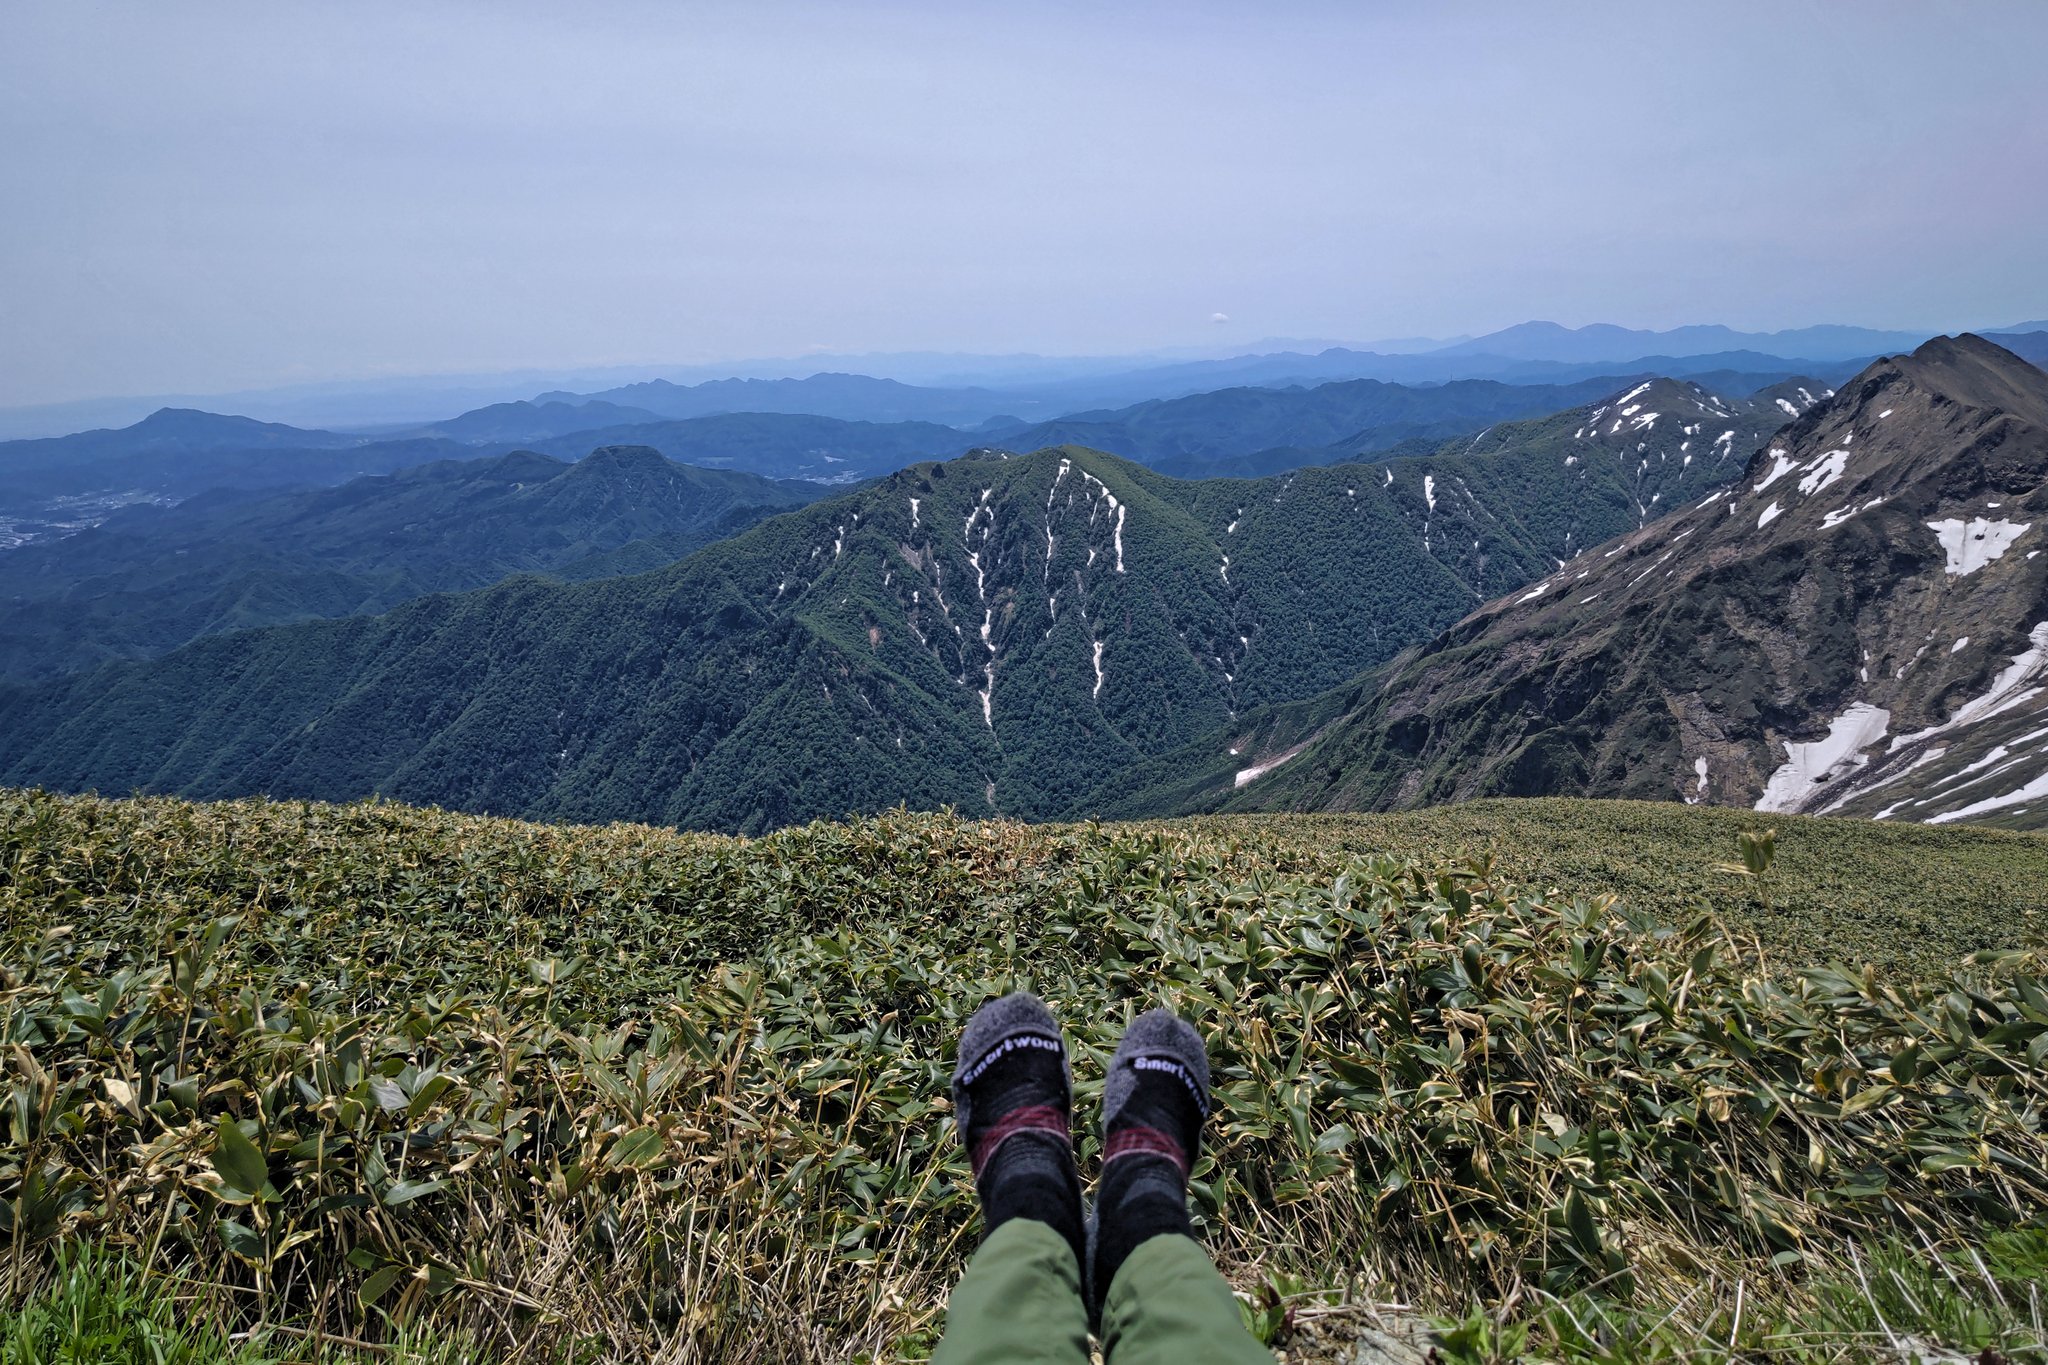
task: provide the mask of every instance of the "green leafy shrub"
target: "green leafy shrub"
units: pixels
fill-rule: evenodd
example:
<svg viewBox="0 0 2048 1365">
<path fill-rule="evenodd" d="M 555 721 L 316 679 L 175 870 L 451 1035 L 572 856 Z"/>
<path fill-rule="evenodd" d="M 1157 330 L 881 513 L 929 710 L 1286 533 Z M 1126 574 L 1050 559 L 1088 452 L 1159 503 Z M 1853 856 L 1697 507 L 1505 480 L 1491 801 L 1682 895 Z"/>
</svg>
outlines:
<svg viewBox="0 0 2048 1365">
<path fill-rule="evenodd" d="M 744 841 L 635 828 L 549 828 L 385 806 L 132 802 L 1 794 L 0 1216 L 7 1220 L 6 1296 L 31 1294 L 78 1241 L 96 1241 L 208 1290 L 203 1312 L 222 1323 L 298 1322 L 369 1338 L 427 1323 L 503 1348 L 628 1355 L 675 1347 L 716 1359 L 846 1359 L 926 1340 L 973 1239 L 974 1192 L 945 1115 L 951 1040 L 983 1000 L 1023 985 L 1051 1000 L 1072 1036 L 1084 1110 L 1126 1019 L 1162 1000 L 1199 1022 L 1214 1060 L 1219 1114 L 1192 1184 L 1204 1236 L 1230 1269 L 1372 1285 L 1420 1304 L 1598 1301 L 1683 1322 L 1712 1320 L 1736 1286 L 1780 1315 L 1825 1307 L 1813 1287 L 1853 1243 L 1976 1244 L 2047 1205 L 2048 998 L 2038 953 L 1980 953 L 1938 982 L 1889 981 L 1835 967 L 1765 977 L 1707 917 L 1679 926 L 1631 918 L 1604 897 L 1555 897 L 1502 879 L 1485 861 L 1460 867 L 1221 839 L 1207 827 L 1040 829 L 904 814 Z M 1498 1355 L 1514 1326 L 1471 1344 Z"/>
</svg>

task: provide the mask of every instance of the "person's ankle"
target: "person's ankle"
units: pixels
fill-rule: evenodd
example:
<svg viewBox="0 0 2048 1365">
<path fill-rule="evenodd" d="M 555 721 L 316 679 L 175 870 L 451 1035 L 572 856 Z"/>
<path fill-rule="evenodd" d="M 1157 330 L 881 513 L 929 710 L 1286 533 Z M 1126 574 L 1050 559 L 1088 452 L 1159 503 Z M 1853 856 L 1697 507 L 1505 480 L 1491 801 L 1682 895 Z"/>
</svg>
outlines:
<svg viewBox="0 0 2048 1365">
<path fill-rule="evenodd" d="M 1028 995 L 1012 995 L 982 1007 L 963 1034 L 960 1060 L 954 1077 L 955 1118 L 968 1151 L 983 1212 L 985 1237 L 1018 1217 L 1039 1221 L 1058 1231 L 1074 1250 L 1078 1265 L 1084 1263 L 1085 1249 L 1080 1183 L 1071 1143 L 1070 1090 L 1064 1046 L 1055 1023 L 1042 1004 Z"/>
<path fill-rule="evenodd" d="M 1194 1236 L 1186 1204 L 1187 1178 L 1199 1150 L 1201 1129 L 1207 1113 L 1208 1071 L 1200 1038 L 1190 1026 L 1163 1011 L 1153 1011 L 1134 1023 L 1120 1046 L 1105 1084 L 1104 1158 L 1095 1207 L 1088 1270 L 1091 1317 L 1097 1321 L 1119 1268 L 1138 1246 L 1160 1235 Z"/>
</svg>

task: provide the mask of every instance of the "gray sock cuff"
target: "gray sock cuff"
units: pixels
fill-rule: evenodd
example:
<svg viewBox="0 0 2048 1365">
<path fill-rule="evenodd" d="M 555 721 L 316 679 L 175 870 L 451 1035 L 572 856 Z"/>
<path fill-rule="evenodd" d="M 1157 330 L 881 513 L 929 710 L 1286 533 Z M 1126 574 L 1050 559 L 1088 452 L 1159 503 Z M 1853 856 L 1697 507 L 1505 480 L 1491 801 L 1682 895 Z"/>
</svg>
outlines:
<svg viewBox="0 0 2048 1365">
<path fill-rule="evenodd" d="M 1105 1082 L 1103 1101 L 1103 1123 L 1106 1130 L 1130 1098 L 1143 1062 L 1172 1063 L 1157 1069 L 1173 1071 L 1188 1088 L 1200 1112 L 1206 1117 L 1209 1111 L 1210 1072 L 1204 1044 L 1193 1026 L 1164 1008 L 1145 1012 L 1128 1027 L 1112 1060 Z"/>
<path fill-rule="evenodd" d="M 1027 1037 L 1050 1039 L 1059 1051 L 1067 1101 L 1071 1105 L 1071 1070 L 1058 1024 L 1044 1004 L 1030 993 L 1016 992 L 984 1004 L 971 1019 L 962 1033 L 951 1087 L 956 1127 L 964 1142 L 970 1119 L 970 1101 L 966 1085 L 971 1075 L 977 1075 L 980 1065 L 1013 1039 Z"/>
</svg>

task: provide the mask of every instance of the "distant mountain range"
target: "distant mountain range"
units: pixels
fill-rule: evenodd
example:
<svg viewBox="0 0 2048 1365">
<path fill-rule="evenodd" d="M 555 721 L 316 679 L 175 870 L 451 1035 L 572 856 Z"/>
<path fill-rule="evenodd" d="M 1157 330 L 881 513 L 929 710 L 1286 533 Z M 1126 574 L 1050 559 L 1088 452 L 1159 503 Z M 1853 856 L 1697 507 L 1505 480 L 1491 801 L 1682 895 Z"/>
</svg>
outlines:
<svg viewBox="0 0 2048 1365">
<path fill-rule="evenodd" d="M 1646 355 L 1681 357 L 1737 351 L 1745 351 L 1817 361 L 1840 361 L 1911 348 L 1926 340 L 1926 333 L 1832 325 L 1813 326 L 1768 333 L 1741 332 L 1719 325 L 1694 325 L 1663 331 L 1637 330 L 1602 323 L 1570 329 L 1554 322 L 1531 321 L 1446 346 L 1429 354 L 1495 356 L 1509 359 L 1566 363 L 1610 363 Z"/>
<path fill-rule="evenodd" d="M 589 395 L 674 418 L 728 411 L 786 411 L 864 420 L 922 420 L 969 425 L 993 415 L 1032 420 L 1226 387 L 1301 384 L 1362 377 L 1415 384 L 1484 377 L 1509 382 L 1566 383 L 1607 373 L 1651 373 L 1693 378 L 1732 393 L 1735 381 L 1707 379 L 1713 371 L 1756 376 L 1749 389 L 1798 374 L 1838 383 L 1871 357 L 1916 346 L 1933 333 L 1829 326 L 1750 334 L 1712 325 L 1658 332 L 1599 325 L 1571 330 L 1552 323 L 1525 323 L 1479 337 L 1393 339 L 1360 344 L 1276 338 L 1239 347 L 1185 347 L 1136 356 L 983 355 L 938 353 L 827 354 L 674 366 L 620 366 L 571 373 L 535 371 L 315 383 L 199 398 L 191 395 L 83 400 L 0 411 L 0 440 L 126 426 L 163 407 L 234 411 L 301 427 L 349 430 L 378 437 L 439 424 L 450 414 L 529 399 L 569 402 Z M 819 376 L 860 381 L 874 388 L 873 402 L 788 407 L 771 394 L 733 387 L 742 381 L 796 381 Z M 693 398 L 673 394 L 687 411 L 615 396 L 651 383 L 655 391 L 725 385 Z M 2048 320 L 1986 329 L 1985 334 L 2048 331 Z M 873 386 L 889 384 L 940 392 L 908 395 Z M 1851 359 L 1859 363 L 1838 374 L 1833 367 Z"/>
<path fill-rule="evenodd" d="M 1829 326 L 1750 334 L 1719 326 L 1693 326 L 1658 332 L 1599 324 L 1575 329 L 1534 321 L 1482 336 L 1437 345 L 1411 340 L 1383 351 L 1333 346 L 1129 366 L 1106 365 L 1040 378 L 1023 371 L 970 386 L 915 384 L 825 371 L 804 377 L 725 379 L 685 386 L 658 380 L 588 394 L 546 393 L 537 402 L 569 402 L 588 399 L 648 408 L 671 418 L 740 411 L 801 412 L 867 421 L 921 420 L 969 427 L 996 417 L 1038 421 L 1230 388 L 1305 386 L 1364 379 L 1417 386 L 1477 379 L 1523 385 L 1565 385 L 1619 375 L 1688 377 L 1735 396 L 1796 377 L 1838 385 L 1882 354 L 1910 349 L 1928 338 L 1924 332 Z M 2037 361 L 2043 359 L 2020 334 L 2048 332 L 2048 323 L 2023 323 L 2012 329 L 2015 351 Z"/>
<path fill-rule="evenodd" d="M 1683 356 L 1645 353 L 1615 362 L 1567 362 L 1479 353 L 1384 354 L 1330 347 L 1316 353 L 1279 352 L 1134 369 L 1000 389 L 920 387 L 857 375 L 818 373 L 804 378 L 721 380 L 685 386 L 657 380 L 584 395 L 560 392 L 541 394 L 536 403 L 568 411 L 580 403 L 632 406 L 675 419 L 739 412 L 815 414 L 845 420 L 938 422 L 990 435 L 1061 421 L 1092 420 L 1107 412 L 1231 389 L 1309 387 L 1359 379 L 1411 386 L 1436 386 L 1474 379 L 1536 387 L 1592 385 L 1628 376 L 1716 377 L 1718 388 L 1742 394 L 1795 376 L 1838 383 L 1868 361 L 1811 360 L 1737 350 Z M 454 424 L 440 423 L 404 435 L 455 434 Z M 1527 412 L 1546 410 L 1533 398 Z"/>
<path fill-rule="evenodd" d="M 823 494 L 820 486 L 675 465 L 645 447 L 607 447 L 571 465 L 530 451 L 462 462 L 441 462 L 327 489 L 278 493 L 214 492 L 171 507 L 127 508 L 81 534 L 0 554 L 0 679 L 34 680 L 121 659 L 158 655 L 201 636 L 301 620 L 384 611 L 423 594 L 477 588 L 521 572 L 577 580 L 646 571 Z"/>
<path fill-rule="evenodd" d="M 946 803 L 977 815 L 1388 808 L 1489 794 L 1620 795 L 1826 812 L 2048 826 L 2048 373 L 1973 335 L 1871 364 L 1842 385 L 1794 376 L 1747 395 L 1666 377 L 1544 389 L 1470 380 L 1431 388 L 1358 381 L 1280 390 L 1246 388 L 971 433 L 938 424 L 746 412 L 603 426 L 536 442 L 570 457 L 607 432 L 637 431 L 708 461 L 796 468 L 861 485 L 822 499 L 817 485 L 678 466 L 653 449 L 610 450 L 571 463 L 523 452 L 356 481 L 345 488 L 213 493 L 172 509 L 132 509 L 75 538 L 0 555 L 0 781 L 211 796 L 380 794 L 458 808 L 756 831 L 821 815 Z M 122 433 L 35 444 L 42 474 L 153 460 L 281 478 L 280 465 L 378 457 L 404 445 L 172 413 Z M 609 401 L 510 405 L 474 419 L 470 431 L 515 431 L 653 410 Z M 1170 478 L 1074 439 L 1120 445 L 1144 462 L 1263 477 Z M 970 455 L 918 458 L 922 443 L 992 442 Z"/>
<path fill-rule="evenodd" d="M 1366 380 L 1325 384 L 1310 390 L 1236 389 L 1140 405 L 1117 413 L 1084 414 L 1001 436 L 1006 444 L 1025 447 L 1056 443 L 1084 444 L 1137 460 L 1178 477 L 1254 477 L 1389 452 L 1422 453 L 1453 436 L 1479 431 L 1482 439 L 1501 424 L 1560 412 L 1561 421 L 1594 399 L 1625 386 L 1643 388 L 1671 381 L 1618 379 L 1610 376 L 1565 386 L 1506 385 L 1490 381 L 1461 381 L 1434 387 L 1411 387 Z M 1728 417 L 1754 410 L 1751 400 L 1702 396 Z"/>
<path fill-rule="evenodd" d="M 929 422 L 865 422 L 791 413 L 733 413 L 586 431 L 530 443 L 534 448 L 567 459 L 577 458 L 594 443 L 646 445 L 675 460 L 709 468 L 748 472 L 775 479 L 803 479 L 825 484 L 849 484 L 891 473 L 917 461 L 954 456 L 983 443 L 956 428 Z"/>
<path fill-rule="evenodd" d="M 1258 475 L 1421 443 L 1422 450 L 1451 435 L 1576 404 L 1634 381 L 1606 376 L 1559 386 L 1470 381 L 1419 387 L 1358 380 L 1287 389 L 1242 388 L 1077 414 L 1051 423 L 983 422 L 973 432 L 931 421 L 866 422 L 794 412 L 744 412 L 672 419 L 604 399 L 494 405 L 417 431 L 372 438 L 168 409 L 128 428 L 0 445 L 0 543 L 6 543 L 8 519 L 22 523 L 13 540 L 46 539 L 97 521 L 125 503 L 182 499 L 212 488 L 318 488 L 440 460 L 531 449 L 572 461 L 602 446 L 645 445 L 678 462 L 775 478 L 845 485 L 981 446 L 1026 450 L 1070 442 L 1108 450 L 1183 476 Z M 847 386 L 824 377 L 778 384 L 772 391 L 791 403 L 861 390 L 873 381 Z M 697 392 L 668 386 L 672 393 L 642 390 L 640 397 L 688 406 L 674 395 Z"/>
<path fill-rule="evenodd" d="M 1654 375 L 1696 379 L 1726 393 L 1741 394 L 1796 376 L 1836 383 L 1858 371 L 1863 362 L 1795 359 L 1746 351 L 1713 353 L 1687 357 L 1647 354 L 1621 362 L 1577 363 L 1514 359 L 1491 355 L 1385 354 L 1333 348 L 1314 353 L 1285 352 L 1188 363 L 1069 383 L 1058 391 L 1069 411 L 1079 407 L 1122 405 L 1153 397 L 1177 397 L 1231 387 L 1311 386 L 1341 380 L 1369 379 L 1411 385 L 1434 385 L 1477 379 L 1510 384 L 1563 385 L 1618 375 Z"/>
<path fill-rule="evenodd" d="M 661 421 L 664 414 L 598 400 L 561 401 L 545 398 L 533 402 L 521 401 L 493 404 L 402 433 L 405 437 L 446 439 L 481 445 L 508 442 L 529 442 L 572 433 Z"/>
<path fill-rule="evenodd" d="M 954 389 L 911 386 L 894 380 L 828 372 L 788 379 L 721 379 L 687 386 L 659 380 L 633 384 L 594 394 L 546 393 L 534 400 L 541 404 L 598 401 L 635 407 L 672 420 L 733 413 L 801 414 L 871 422 L 926 422 L 965 427 L 1024 407 L 1036 412 L 1055 400 L 1050 398 L 1025 399 L 985 388 Z"/>
<path fill-rule="evenodd" d="M 420 438 L 369 442 L 358 436 L 258 422 L 242 417 L 167 408 L 121 430 L 93 430 L 67 436 L 0 443 L 0 511 L 16 511 L 51 499 L 128 492 L 184 497 L 215 487 L 268 488 L 329 484 L 445 459 L 476 455 L 475 449 L 458 441 Z"/>
<path fill-rule="evenodd" d="M 1886 818 L 2048 827 L 2048 403 L 2048 375 L 1992 342 L 1966 334 L 1875 364 L 1793 422 L 1755 455 L 1739 484 L 1562 565 L 1548 577 L 1485 606 L 1423 648 L 1318 699 L 1269 711 L 1097 794 L 1104 813 L 1205 809 L 1381 809 L 1491 794 L 1627 796 Z"/>
<path fill-rule="evenodd" d="M 361 438 L 325 430 L 309 430 L 242 417 L 188 409 L 165 408 L 122 430 L 92 430 L 66 436 L 8 442 L 4 445 L 6 467 L 15 474 L 81 467 L 119 458 L 208 455 L 223 450 L 250 451 L 287 449 L 306 450 L 342 448 L 361 444 Z"/>
<path fill-rule="evenodd" d="M 1574 546 L 1639 524 L 1658 507 L 1734 476 L 1775 404 L 1739 411 L 1693 386 L 1646 384 L 1583 410 L 1583 463 L 1560 463 L 1551 424 L 1427 458 L 1305 469 L 1271 479 L 1179 482 L 1107 455 L 1069 448 L 918 464 L 852 492 L 779 516 L 649 574 L 570 585 L 519 577 L 475 593 L 421 597 L 389 612 L 204 638 L 148 663 L 112 664 L 61 682 L 0 690 L 0 778 L 61 786 L 342 797 L 376 792 L 472 809 L 579 819 L 633 818 L 744 831 L 902 802 L 1043 817 L 1069 810 L 1112 773 L 1179 748 L 1256 708 L 1312 695 L 1427 639 L 1479 601 L 1541 575 Z"/>
<path fill-rule="evenodd" d="M 1623 382 L 1609 377 L 1570 387 L 1506 385 L 1480 380 L 1423 388 L 1363 380 L 1332 382 L 1307 389 L 1233 388 L 1181 398 L 1150 401 L 1120 410 L 1077 413 L 1049 423 L 985 433 L 994 441 L 1021 450 L 1066 443 L 1088 446 L 1172 472 L 1194 465 L 1281 448 L 1301 454 L 1286 467 L 1326 463 L 1345 456 L 1377 453 L 1410 439 L 1438 440 L 1499 421 L 1530 416 L 1576 405 Z"/>
<path fill-rule="evenodd" d="M 166 410 L 126 429 L 0 444 L 0 548 L 14 521 L 50 528 L 18 539 L 48 539 L 49 529 L 69 534 L 132 502 L 181 500 L 206 491 L 326 487 L 444 460 L 466 460 L 526 448 L 574 461 L 604 446 L 645 445 L 684 463 L 778 478 L 841 484 L 886 473 L 917 460 L 957 454 L 978 442 L 958 429 L 930 423 L 860 423 L 792 414 L 738 414 L 670 422 L 612 405 L 514 404 L 467 414 L 442 426 L 463 436 L 417 434 L 379 439 L 255 423 L 243 418 Z M 609 422 L 623 415 L 642 420 L 583 428 L 581 421 Z"/>
<path fill-rule="evenodd" d="M 2048 367 L 2048 324 L 2033 330 L 2022 332 L 1996 334 L 1991 337 L 1995 343 L 2039 367 Z"/>
</svg>

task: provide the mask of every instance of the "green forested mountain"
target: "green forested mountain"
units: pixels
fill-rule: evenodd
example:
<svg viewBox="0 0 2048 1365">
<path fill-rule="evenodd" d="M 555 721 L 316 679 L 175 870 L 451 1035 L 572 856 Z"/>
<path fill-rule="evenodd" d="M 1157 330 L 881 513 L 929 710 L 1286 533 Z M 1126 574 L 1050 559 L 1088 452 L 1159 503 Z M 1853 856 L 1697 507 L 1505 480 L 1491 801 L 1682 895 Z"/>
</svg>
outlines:
<svg viewBox="0 0 2048 1365">
<path fill-rule="evenodd" d="M 859 374 L 819 373 L 802 378 L 724 378 L 684 385 L 660 378 L 585 395 L 556 391 L 540 395 L 537 404 L 597 402 L 642 408 L 669 420 L 737 413 L 810 415 L 873 423 L 925 422 L 956 426 L 972 425 L 1002 414 L 1025 415 L 1046 411 L 1064 411 L 1073 404 L 1049 407 L 1055 397 L 974 387 L 930 387 Z"/>
<path fill-rule="evenodd" d="M 1773 389 L 1749 398 L 1726 398 L 1688 381 L 1657 379 L 1634 383 L 1620 393 L 1581 407 L 1529 420 L 1499 424 L 1443 444 L 1427 459 L 1413 462 L 1417 472 L 1435 471 L 1442 498 L 1471 498 L 1484 507 L 1509 508 L 1536 545 L 1558 560 L 1683 507 L 1690 499 L 1735 479 L 1761 441 L 1830 392 L 1809 381 L 1807 396 L 1784 407 Z"/>
<path fill-rule="evenodd" d="M 1518 451 L 1304 469 L 1269 479 L 1180 482 L 1099 453 L 1067 448 L 1014 457 L 994 452 L 904 470 L 858 491 L 784 515 L 651 574 L 573 586 L 518 579 L 478 593 L 424 598 L 389 613 L 204 639 L 169 656 L 0 697 L 0 772 L 10 781 L 210 794 L 391 795 L 484 811 L 750 829 L 896 803 L 1044 816 L 1069 808 L 1116 770 L 1187 743 L 1255 707 L 1311 695 L 1426 639 L 1483 600 L 1540 574 L 1556 559 L 1548 540 L 1638 520 L 1636 471 L 1613 458 L 1552 468 L 1548 482 L 1515 469 L 1543 458 Z"/>
<path fill-rule="evenodd" d="M 1627 796 L 1938 822 L 1966 819 L 2032 829 L 2048 823 L 2048 376 L 1986 340 L 1965 335 L 1878 362 L 1781 431 L 1752 459 L 1739 485 L 1701 498 L 1679 514 L 1580 555 L 1538 583 L 1488 604 L 1420 650 L 1321 698 L 1271 711 L 1107 787 L 1092 801 L 1106 813 L 1200 809 L 1380 809 L 1491 795 Z"/>
<path fill-rule="evenodd" d="M 477 452 L 456 441 L 415 437 L 365 443 L 363 438 L 193 410 L 165 408 L 126 428 L 82 432 L 67 436 L 0 442 L 0 511 L 17 511 L 52 500 L 123 491 L 179 499 L 212 487 L 269 488 L 325 484 L 449 458 L 469 458 Z"/>
<path fill-rule="evenodd" d="M 297 620 L 381 611 L 425 593 L 471 589 L 526 571 L 574 578 L 643 571 L 819 495 L 816 484 L 775 484 L 756 476 L 673 464 L 646 448 L 604 448 L 573 465 L 531 452 L 430 465 L 321 490 L 264 494 L 214 492 L 171 507 L 130 508 L 77 535 L 0 553 L 0 678 L 39 679 L 117 659 L 160 654 L 201 635 Z"/>
<path fill-rule="evenodd" d="M 1433 386 L 1410 386 L 1367 379 L 1327 383 L 1311 388 L 1236 388 L 1148 402 L 1113 411 L 1082 412 L 1033 426 L 987 432 L 988 439 L 1017 450 L 1067 442 L 1107 451 L 1178 476 L 1204 476 L 1215 472 L 1207 462 L 1276 449 L 1304 452 L 1281 465 L 1319 463 L 1382 452 L 1411 439 L 1441 440 L 1498 422 L 1531 417 L 1582 404 L 1626 387 L 1629 381 L 1607 376 L 1564 385 L 1514 385 L 1485 380 L 1468 380 Z"/>
<path fill-rule="evenodd" d="M 921 460 L 952 457 L 977 444 L 977 439 L 953 427 L 921 421 L 864 422 L 801 414 L 743 412 L 600 428 L 528 443 L 535 449 L 567 459 L 578 459 L 598 442 L 649 446 L 671 459 L 704 468 L 744 471 L 775 479 L 800 479 L 841 484 L 889 473 Z"/>
<path fill-rule="evenodd" d="M 164 407 L 125 428 L 86 430 L 67 435 L 0 442 L 0 466 L 16 471 L 77 467 L 108 459 L 146 454 L 189 457 L 223 451 L 335 449 L 361 443 L 361 437 L 191 409 Z"/>
<path fill-rule="evenodd" d="M 599 401 L 573 402 L 556 400 L 532 402 L 518 401 L 493 404 L 405 432 L 407 436 L 452 439 L 474 444 L 533 441 L 606 427 L 649 423 L 663 420 L 660 413 Z"/>
<path fill-rule="evenodd" d="M 53 439 L 0 443 L 0 546 L 58 538 L 133 503 L 177 501 L 216 488 L 269 489 L 322 487 L 444 459 L 465 459 L 527 447 L 571 461 L 605 445 L 646 445 L 683 464 L 846 485 L 924 460 L 949 458 L 976 447 L 999 446 L 1016 452 L 1069 441 L 1123 455 L 1180 478 L 1261 477 L 1306 465 L 1425 452 L 1452 435 L 1544 414 L 1621 390 L 1636 381 L 1593 379 L 1562 385 L 1514 385 L 1482 380 L 1416 387 L 1366 380 L 1281 389 L 1240 388 L 1087 413 L 1032 426 L 998 420 L 966 430 L 928 420 L 856 421 L 803 413 L 738 411 L 670 420 L 608 402 L 502 403 L 406 433 L 376 437 L 305 430 L 200 412 L 166 409 L 131 427 Z M 741 384 L 726 394 L 733 402 L 758 391 Z"/>
</svg>

